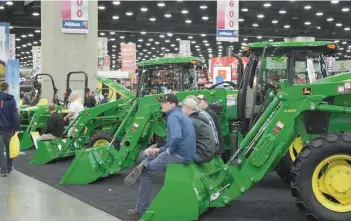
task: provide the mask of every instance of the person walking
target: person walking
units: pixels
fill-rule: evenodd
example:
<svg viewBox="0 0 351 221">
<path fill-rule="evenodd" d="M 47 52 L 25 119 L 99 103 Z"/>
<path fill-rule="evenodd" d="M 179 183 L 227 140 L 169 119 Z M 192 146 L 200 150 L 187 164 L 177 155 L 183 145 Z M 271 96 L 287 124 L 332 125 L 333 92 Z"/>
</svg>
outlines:
<svg viewBox="0 0 351 221">
<path fill-rule="evenodd" d="M 195 131 L 192 122 L 178 107 L 178 100 L 175 94 L 168 94 L 160 100 L 162 103 L 162 112 L 166 113 L 167 117 L 167 142 L 162 148 L 148 148 L 147 158 L 132 171 L 125 179 L 125 184 L 128 185 L 134 184 L 140 175 L 140 184 L 137 199 L 136 208 L 128 210 L 127 215 L 134 218 L 140 218 L 144 212 L 149 208 L 149 197 L 151 190 L 152 180 L 153 176 L 166 170 L 167 164 L 183 164 L 191 161 L 195 159 L 196 149 L 196 144 Z"/>
<path fill-rule="evenodd" d="M 8 90 L 9 86 L 7 82 L 1 82 L 0 85 L 0 177 L 6 177 L 10 173 L 11 173 L 13 165 L 12 164 L 12 159 L 8 156 L 10 156 L 9 152 L 10 152 L 9 148 L 10 141 L 12 136 L 19 131 L 19 115 L 17 107 L 16 102 L 13 95 L 8 94 Z"/>
</svg>

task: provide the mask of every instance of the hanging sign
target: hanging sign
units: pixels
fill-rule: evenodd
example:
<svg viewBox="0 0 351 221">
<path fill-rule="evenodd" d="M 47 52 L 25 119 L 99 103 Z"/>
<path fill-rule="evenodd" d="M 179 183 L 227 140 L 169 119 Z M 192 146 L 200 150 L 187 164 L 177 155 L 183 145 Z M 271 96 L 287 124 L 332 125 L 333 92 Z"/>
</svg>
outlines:
<svg viewBox="0 0 351 221">
<path fill-rule="evenodd" d="M 15 59 L 16 57 L 16 47 L 15 34 L 10 34 L 9 45 L 9 59 Z"/>
<path fill-rule="evenodd" d="M 41 46 L 32 46 L 32 51 L 33 67 L 33 76 L 34 76 L 39 73 L 41 73 Z"/>
<path fill-rule="evenodd" d="M 61 7 L 62 31 L 63 33 L 84 34 L 88 33 L 88 0 L 62 0 L 61 3 Z"/>
<path fill-rule="evenodd" d="M 180 40 L 179 43 L 179 54 L 182 56 L 189 56 L 191 55 L 190 40 Z"/>
<path fill-rule="evenodd" d="M 6 68 L 7 63 L 9 56 L 9 24 L 7 23 L 0 23 L 0 81 L 3 80 L 5 80 Z"/>
<path fill-rule="evenodd" d="M 135 72 L 136 66 L 136 45 L 132 43 L 128 43 L 128 44 L 121 43 L 120 45 L 121 51 L 121 70 L 123 71 L 127 71 L 133 73 Z"/>
<path fill-rule="evenodd" d="M 238 42 L 239 40 L 239 0 L 217 0 L 217 30 L 216 37 L 217 41 L 227 41 Z"/>
<path fill-rule="evenodd" d="M 17 107 L 18 108 L 19 108 L 20 94 L 20 65 L 19 60 L 13 59 L 9 59 L 7 64 L 6 73 L 6 80 L 9 85 L 9 94 L 13 95 L 16 101 Z"/>
</svg>

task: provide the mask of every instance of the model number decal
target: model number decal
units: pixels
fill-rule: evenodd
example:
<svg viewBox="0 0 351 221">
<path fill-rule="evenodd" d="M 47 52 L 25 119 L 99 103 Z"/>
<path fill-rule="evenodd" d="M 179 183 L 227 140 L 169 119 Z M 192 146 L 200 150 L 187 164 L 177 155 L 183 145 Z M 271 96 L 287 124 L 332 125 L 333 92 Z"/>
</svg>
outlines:
<svg viewBox="0 0 351 221">
<path fill-rule="evenodd" d="M 297 111 L 297 109 L 285 109 L 284 112 L 287 113 L 296 113 Z"/>
</svg>

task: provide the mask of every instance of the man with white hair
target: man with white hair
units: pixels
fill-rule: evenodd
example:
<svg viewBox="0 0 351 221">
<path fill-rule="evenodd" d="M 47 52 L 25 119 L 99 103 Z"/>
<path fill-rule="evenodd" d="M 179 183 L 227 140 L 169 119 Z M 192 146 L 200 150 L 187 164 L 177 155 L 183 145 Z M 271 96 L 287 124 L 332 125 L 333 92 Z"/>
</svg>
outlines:
<svg viewBox="0 0 351 221">
<path fill-rule="evenodd" d="M 201 164 L 208 162 L 212 159 L 216 152 L 219 144 L 217 134 L 215 128 L 211 125 L 215 123 L 213 123 L 211 117 L 205 112 L 199 109 L 198 110 L 197 101 L 193 98 L 188 97 L 183 101 L 182 106 L 182 111 L 192 120 L 196 135 L 196 153 L 195 162 Z"/>
<path fill-rule="evenodd" d="M 82 103 L 78 101 L 79 95 L 79 93 L 77 92 L 72 92 L 70 96 L 71 103 L 70 104 L 69 110 L 69 114 L 67 114 L 64 118 L 65 121 L 70 120 L 68 121 L 72 122 L 78 117 L 80 113 L 84 108 Z M 69 132 L 70 133 L 72 130 Z"/>
</svg>

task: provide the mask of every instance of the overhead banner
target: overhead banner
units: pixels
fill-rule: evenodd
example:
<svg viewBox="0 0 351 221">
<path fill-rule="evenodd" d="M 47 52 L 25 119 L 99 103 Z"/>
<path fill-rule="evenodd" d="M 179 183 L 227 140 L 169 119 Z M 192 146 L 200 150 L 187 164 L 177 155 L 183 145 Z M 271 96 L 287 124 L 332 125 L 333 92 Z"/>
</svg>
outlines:
<svg viewBox="0 0 351 221">
<path fill-rule="evenodd" d="M 62 7 L 61 11 L 62 27 L 61 26 L 63 34 L 64 33 L 79 34 L 84 34 L 88 33 L 88 0 L 62 0 L 61 3 L 61 7 Z"/>
<path fill-rule="evenodd" d="M 108 54 L 108 38 L 104 37 L 98 37 L 98 70 L 101 71 L 108 71 L 110 66 L 110 58 Z"/>
<path fill-rule="evenodd" d="M 217 28 L 216 37 L 217 41 L 229 41 L 238 42 L 239 40 L 239 0 L 217 0 Z"/>
<path fill-rule="evenodd" d="M 15 34 L 10 34 L 9 45 L 9 59 L 15 59 L 16 57 L 16 45 Z"/>
<path fill-rule="evenodd" d="M 33 76 L 34 76 L 39 73 L 41 73 L 41 46 L 33 46 L 32 49 L 33 66 Z"/>
<path fill-rule="evenodd" d="M 7 23 L 0 23 L 0 81 L 3 80 L 1 81 L 5 80 L 6 68 L 7 63 L 9 56 L 9 24 Z"/>
<path fill-rule="evenodd" d="M 132 43 L 128 43 L 128 44 L 121 43 L 120 45 L 121 51 L 121 70 L 123 71 L 127 71 L 133 73 L 135 72 L 136 66 L 136 45 Z"/>
<path fill-rule="evenodd" d="M 211 73 L 209 76 L 210 82 L 212 78 L 214 83 L 215 81 L 216 83 L 216 76 L 223 76 L 225 75 L 224 79 L 227 80 L 232 81 L 237 84 L 238 76 L 238 68 L 239 62 L 237 58 L 233 57 L 215 57 L 210 60 L 209 68 L 209 72 Z M 244 69 L 248 62 L 248 58 L 246 57 L 242 57 L 243 67 Z M 217 73 L 220 71 L 222 73 Z"/>
<path fill-rule="evenodd" d="M 179 54 L 182 56 L 190 56 L 191 54 L 191 44 L 190 40 L 180 40 L 179 43 Z"/>
<path fill-rule="evenodd" d="M 7 64 L 6 73 L 6 80 L 9 85 L 9 94 L 13 95 L 16 101 L 17 107 L 18 109 L 20 104 L 19 102 L 20 100 L 20 65 L 19 60 L 13 59 L 9 59 Z"/>
</svg>

